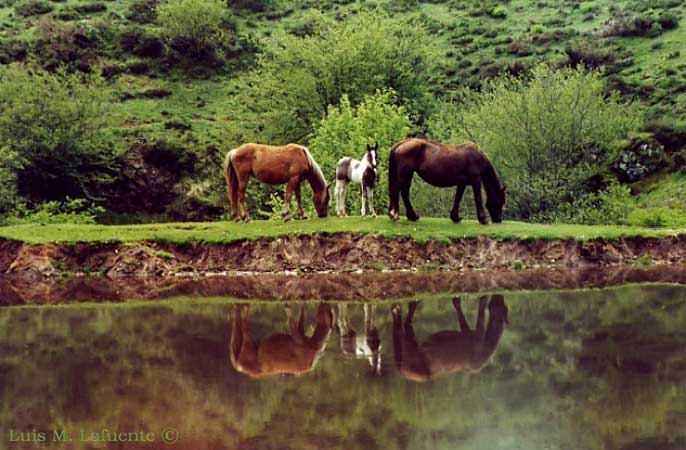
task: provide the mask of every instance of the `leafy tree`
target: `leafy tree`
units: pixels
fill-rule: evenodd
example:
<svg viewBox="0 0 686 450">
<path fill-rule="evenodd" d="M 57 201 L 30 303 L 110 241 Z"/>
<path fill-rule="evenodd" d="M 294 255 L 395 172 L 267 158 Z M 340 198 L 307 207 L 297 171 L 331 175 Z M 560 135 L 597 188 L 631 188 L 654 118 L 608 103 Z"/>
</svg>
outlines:
<svg viewBox="0 0 686 450">
<path fill-rule="evenodd" d="M 376 209 L 380 212 L 387 207 L 388 201 L 387 171 L 386 162 L 391 146 L 395 143 L 407 137 L 411 122 L 405 108 L 396 104 L 397 98 L 393 90 L 384 90 L 365 97 L 357 107 L 353 106 L 347 94 L 343 94 L 339 106 L 329 105 L 327 117 L 322 120 L 319 126 L 310 138 L 310 149 L 326 176 L 334 186 L 336 164 L 341 157 L 351 156 L 359 160 L 364 154 L 367 144 L 379 143 L 378 158 L 378 172 L 377 184 L 374 191 L 374 201 Z M 358 195 L 348 194 L 347 203 L 349 212 L 359 211 L 360 199 L 358 186 L 351 186 L 351 191 Z"/>
<path fill-rule="evenodd" d="M 477 142 L 490 155 L 508 187 L 510 209 L 518 218 L 547 218 L 562 205 L 571 203 L 580 198 L 588 191 L 588 180 L 595 175 L 602 174 L 617 155 L 618 142 L 639 126 L 639 116 L 636 105 L 621 103 L 617 94 L 606 96 L 605 82 L 598 71 L 589 72 L 582 68 L 556 70 L 544 64 L 534 68 L 529 79 L 506 76 L 486 82 L 481 92 L 464 91 L 459 103 L 446 103 L 432 120 L 430 126 L 435 137 L 448 142 L 458 142 L 467 139 Z"/>
<path fill-rule="evenodd" d="M 209 50 L 213 50 L 223 37 L 222 25 L 227 9 L 224 3 L 220 0 L 168 0 L 157 7 L 157 21 L 164 33 L 172 42 L 172 46 L 183 51 L 186 55 L 200 57 L 206 54 Z"/>
<path fill-rule="evenodd" d="M 6 214 L 14 205 L 17 200 L 16 171 L 20 166 L 18 155 L 7 147 L 0 147 L 0 215 Z"/>
<path fill-rule="evenodd" d="M 98 78 L 79 74 L 69 74 L 64 70 L 50 73 L 37 69 L 25 70 L 21 65 L 11 65 L 0 68 L 0 146 L 4 155 L 13 155 L 12 176 L 15 176 L 19 193 L 33 201 L 52 200 L 61 200 L 67 197 L 94 199 L 99 188 L 113 180 L 117 171 L 118 155 L 103 135 L 103 127 L 107 124 L 108 110 L 107 95 Z"/>
<path fill-rule="evenodd" d="M 247 114 L 252 114 L 254 128 L 262 139 L 273 142 L 297 141 L 310 134 L 325 115 L 330 105 L 338 105 L 345 93 L 353 107 L 359 104 L 365 96 L 387 87 L 393 88 L 410 115 L 417 119 L 427 112 L 432 100 L 428 95 L 428 84 L 434 61 L 432 42 L 422 24 L 391 17 L 380 11 L 359 14 L 342 22 L 333 22 L 320 17 L 310 33 L 300 37 L 281 32 L 273 34 L 265 46 L 256 70 L 249 76 L 243 90 Z"/>
</svg>

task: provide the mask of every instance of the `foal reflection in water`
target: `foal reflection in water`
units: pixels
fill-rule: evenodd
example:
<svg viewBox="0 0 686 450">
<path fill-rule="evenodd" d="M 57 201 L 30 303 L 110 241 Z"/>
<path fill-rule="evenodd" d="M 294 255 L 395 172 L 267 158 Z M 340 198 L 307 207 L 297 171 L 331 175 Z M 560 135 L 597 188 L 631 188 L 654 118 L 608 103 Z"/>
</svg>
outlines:
<svg viewBox="0 0 686 450">
<path fill-rule="evenodd" d="M 306 336 L 304 326 L 304 307 L 299 305 L 299 313 L 294 314 L 293 309 L 290 305 L 286 305 L 286 311 L 289 330 L 289 334 L 276 333 L 260 341 L 253 340 L 249 334 L 248 325 L 249 304 L 237 304 L 234 309 L 234 314 L 230 342 L 230 359 L 235 369 L 253 378 L 260 378 L 280 374 L 302 374 L 311 370 L 320 358 L 332 329 L 333 319 L 333 312 L 329 305 L 322 303 L 318 306 L 315 320 L 316 324 L 315 329 L 311 337 Z"/>
<path fill-rule="evenodd" d="M 490 359 L 494 353 L 508 320 L 508 310 L 502 295 L 492 295 L 489 302 L 486 296 L 479 298 L 479 304 L 476 331 L 471 331 L 463 313 L 459 296 L 452 299 L 461 331 L 445 330 L 433 334 L 420 345 L 417 341 L 412 324 L 418 302 L 410 302 L 409 312 L 403 324 L 401 306 L 397 304 L 392 307 L 393 323 L 393 341 L 396 364 L 401 374 L 408 379 L 419 382 L 423 382 L 447 375 L 462 372 L 478 372 Z M 484 328 L 484 318 L 487 302 L 489 311 L 488 325 Z"/>
</svg>

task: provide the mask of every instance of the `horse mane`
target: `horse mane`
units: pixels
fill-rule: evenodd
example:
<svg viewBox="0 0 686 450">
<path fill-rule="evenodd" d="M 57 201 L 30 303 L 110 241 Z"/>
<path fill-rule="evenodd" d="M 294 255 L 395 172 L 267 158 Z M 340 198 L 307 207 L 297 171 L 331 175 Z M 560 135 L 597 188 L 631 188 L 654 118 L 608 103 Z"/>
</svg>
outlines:
<svg viewBox="0 0 686 450">
<path fill-rule="evenodd" d="M 315 161 L 307 147 L 301 146 L 304 151 L 308 161 L 308 163 L 314 176 L 323 188 L 327 185 L 326 180 L 320 167 Z"/>
</svg>

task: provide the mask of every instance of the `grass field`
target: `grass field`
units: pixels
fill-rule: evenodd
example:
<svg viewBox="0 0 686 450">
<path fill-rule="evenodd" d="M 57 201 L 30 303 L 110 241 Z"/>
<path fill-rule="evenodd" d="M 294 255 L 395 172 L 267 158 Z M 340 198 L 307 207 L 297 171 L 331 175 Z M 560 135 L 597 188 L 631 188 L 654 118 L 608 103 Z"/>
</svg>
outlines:
<svg viewBox="0 0 686 450">
<path fill-rule="evenodd" d="M 33 243 L 122 242 L 150 241 L 180 243 L 227 243 L 247 239 L 272 238 L 285 235 L 304 235 L 316 233 L 345 233 L 374 234 L 390 238 L 410 237 L 419 242 L 434 240 L 444 242 L 463 238 L 470 239 L 484 236 L 499 239 L 572 239 L 585 240 L 598 238 L 613 239 L 624 237 L 666 237 L 686 234 L 686 229 L 655 229 L 614 226 L 549 225 L 507 221 L 501 224 L 483 226 L 474 221 L 466 221 L 454 225 L 449 219 L 423 218 L 418 222 L 400 221 L 395 223 L 386 217 L 363 219 L 358 217 L 338 218 L 314 219 L 284 223 L 279 221 L 255 221 L 248 223 L 220 222 L 186 223 L 170 223 L 114 226 L 94 225 L 23 225 L 0 227 L 0 238 Z"/>
</svg>

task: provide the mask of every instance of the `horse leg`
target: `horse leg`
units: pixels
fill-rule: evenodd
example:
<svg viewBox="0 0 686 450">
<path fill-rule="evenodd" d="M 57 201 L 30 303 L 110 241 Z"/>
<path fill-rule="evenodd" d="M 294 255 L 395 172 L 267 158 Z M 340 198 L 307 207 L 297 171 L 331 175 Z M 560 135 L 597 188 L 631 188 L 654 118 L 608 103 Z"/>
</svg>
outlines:
<svg viewBox="0 0 686 450">
<path fill-rule="evenodd" d="M 401 185 L 400 191 L 405 205 L 407 219 L 411 221 L 415 221 L 419 220 L 419 217 L 414 210 L 411 204 L 410 199 L 410 190 L 412 178 L 411 173 L 407 181 Z"/>
<path fill-rule="evenodd" d="M 461 308 L 461 297 L 454 297 L 452 301 L 457 315 L 457 319 L 459 323 L 460 327 L 460 331 L 465 332 L 471 331 Z"/>
<path fill-rule="evenodd" d="M 345 216 L 345 187 L 346 183 L 345 180 L 337 179 L 336 182 L 335 190 L 336 210 L 337 216 Z"/>
<path fill-rule="evenodd" d="M 376 217 L 376 213 L 374 208 L 373 197 L 373 187 L 366 187 L 367 192 L 368 202 L 369 209 L 372 215 L 372 217 Z"/>
<path fill-rule="evenodd" d="M 472 184 L 473 193 L 477 211 L 477 215 L 479 223 L 483 225 L 487 223 L 487 218 L 483 203 L 482 192 L 482 185 L 480 181 Z"/>
<path fill-rule="evenodd" d="M 294 190 L 299 181 L 295 176 L 288 181 L 284 197 L 284 204 L 282 213 L 284 221 L 290 221 L 290 215 L 289 211 L 290 209 L 291 197 Z"/>
<path fill-rule="evenodd" d="M 367 202 L 364 183 L 360 183 L 361 191 L 361 215 L 363 218 L 366 214 L 366 200 Z"/>
<path fill-rule="evenodd" d="M 483 338 L 485 331 L 484 327 L 485 311 L 488 301 L 488 296 L 481 296 L 479 299 L 478 314 L 477 319 L 476 332 L 479 338 Z"/>
<path fill-rule="evenodd" d="M 455 194 L 454 200 L 454 204 L 450 214 L 451 219 L 454 223 L 458 223 L 462 220 L 459 214 L 459 210 L 461 201 L 467 185 L 458 185 Z"/>
<path fill-rule="evenodd" d="M 238 201 L 241 215 L 241 219 L 245 221 L 250 221 L 250 217 L 245 206 L 245 196 L 249 179 L 249 174 L 245 175 L 239 176 L 238 187 Z"/>
<path fill-rule="evenodd" d="M 295 187 L 295 193 L 297 208 L 297 218 L 300 219 L 306 219 L 306 217 L 303 210 L 301 200 L 301 183 L 297 183 Z"/>
</svg>

